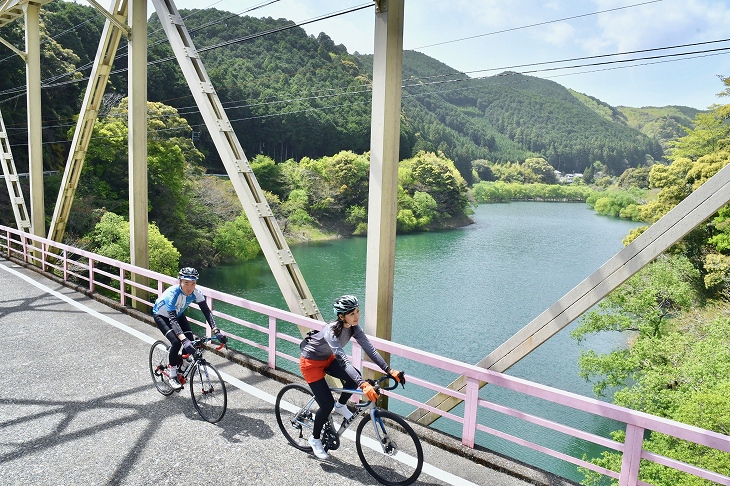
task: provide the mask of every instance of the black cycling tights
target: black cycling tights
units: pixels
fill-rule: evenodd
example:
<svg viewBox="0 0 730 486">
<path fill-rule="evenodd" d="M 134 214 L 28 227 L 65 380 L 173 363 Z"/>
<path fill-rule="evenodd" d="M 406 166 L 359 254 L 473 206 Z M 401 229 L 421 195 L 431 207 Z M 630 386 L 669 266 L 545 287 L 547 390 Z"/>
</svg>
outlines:
<svg viewBox="0 0 730 486">
<path fill-rule="evenodd" d="M 178 337 L 169 324 L 170 321 L 168 317 L 156 314 L 154 318 L 158 328 L 167 338 L 171 344 L 169 351 L 169 362 L 171 366 L 178 366 L 182 361 L 178 353 L 182 344 Z M 193 340 L 194 336 L 189 323 L 184 315 L 180 315 L 177 319 L 179 324 L 185 335 L 189 340 Z"/>
<path fill-rule="evenodd" d="M 316 438 L 320 438 L 322 429 L 329 416 L 334 406 L 334 398 L 325 377 L 315 382 L 309 384 L 312 391 L 319 406 L 319 410 L 316 412 L 312 435 Z M 357 384 L 346 372 L 335 359 L 325 371 L 329 375 L 341 379 L 344 383 L 343 388 L 357 389 Z M 338 401 L 342 404 L 345 404 L 352 394 L 346 393 L 342 393 Z"/>
</svg>

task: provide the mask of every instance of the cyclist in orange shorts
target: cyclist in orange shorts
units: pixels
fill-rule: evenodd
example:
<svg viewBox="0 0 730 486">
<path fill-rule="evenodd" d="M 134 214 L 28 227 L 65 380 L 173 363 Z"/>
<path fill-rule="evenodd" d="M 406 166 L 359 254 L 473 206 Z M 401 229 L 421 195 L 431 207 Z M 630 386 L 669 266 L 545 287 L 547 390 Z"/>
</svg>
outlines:
<svg viewBox="0 0 730 486">
<path fill-rule="evenodd" d="M 358 370 L 353 367 L 344 350 L 345 346 L 353 337 L 374 363 L 400 383 L 405 384 L 404 373 L 393 369 L 388 365 L 373 346 L 358 323 L 360 318 L 359 303 L 357 297 L 345 294 L 334 301 L 333 308 L 337 319 L 327 325 L 320 331 L 305 338 L 301 344 L 300 368 L 304 378 L 309 385 L 319 406 L 309 441 L 316 456 L 321 459 L 327 459 L 328 455 L 323 447 L 320 436 L 323 427 L 333 409 L 349 421 L 353 413 L 345 406 L 351 394 L 342 393 L 336 404 L 325 378 L 326 374 L 343 380 L 345 388 L 361 388 L 369 400 L 376 401 L 379 396 L 371 384 L 364 380 Z"/>
</svg>

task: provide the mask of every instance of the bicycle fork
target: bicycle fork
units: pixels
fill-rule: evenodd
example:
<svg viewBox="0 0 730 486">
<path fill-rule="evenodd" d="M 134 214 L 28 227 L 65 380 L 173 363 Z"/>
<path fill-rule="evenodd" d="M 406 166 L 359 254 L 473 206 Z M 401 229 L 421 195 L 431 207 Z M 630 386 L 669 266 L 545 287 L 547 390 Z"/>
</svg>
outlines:
<svg viewBox="0 0 730 486">
<path fill-rule="evenodd" d="M 386 429 L 383 420 L 377 414 L 375 409 L 370 410 L 370 415 L 371 421 L 375 435 L 382 449 L 383 453 L 390 456 L 395 456 L 398 452 L 398 446 L 391 438 Z"/>
</svg>

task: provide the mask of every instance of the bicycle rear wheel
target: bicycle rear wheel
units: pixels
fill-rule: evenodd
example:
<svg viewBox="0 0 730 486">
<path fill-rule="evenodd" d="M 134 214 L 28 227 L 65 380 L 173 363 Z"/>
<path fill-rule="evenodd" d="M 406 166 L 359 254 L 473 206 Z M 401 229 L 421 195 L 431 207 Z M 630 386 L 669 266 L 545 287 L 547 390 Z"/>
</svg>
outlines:
<svg viewBox="0 0 730 486">
<path fill-rule="evenodd" d="M 211 423 L 216 423 L 222 419 L 227 409 L 227 391 L 223 380 L 219 372 L 210 363 L 200 362 L 195 363 L 190 376 L 190 385 L 191 397 L 196 408 L 200 415 L 207 421 Z"/>
<path fill-rule="evenodd" d="M 309 444 L 308 439 L 312 432 L 315 414 L 319 408 L 309 387 L 299 384 L 288 384 L 281 389 L 277 396 L 275 404 L 275 413 L 278 424 L 285 437 L 296 449 L 311 453 L 312 449 Z"/>
<path fill-rule="evenodd" d="M 375 410 L 375 425 L 368 414 L 359 424 L 356 433 L 356 448 L 361 461 L 367 471 L 380 482 L 386 485 L 407 485 L 413 483 L 420 475 L 423 465 L 423 450 L 419 439 L 414 431 L 403 418 L 386 410 Z"/>
<path fill-rule="evenodd" d="M 158 391 L 163 395 L 168 396 L 172 394 L 175 390 L 168 384 L 169 376 L 167 376 L 169 361 L 168 345 L 162 341 L 157 340 L 151 347 L 149 355 L 149 361 L 151 377 Z"/>
</svg>

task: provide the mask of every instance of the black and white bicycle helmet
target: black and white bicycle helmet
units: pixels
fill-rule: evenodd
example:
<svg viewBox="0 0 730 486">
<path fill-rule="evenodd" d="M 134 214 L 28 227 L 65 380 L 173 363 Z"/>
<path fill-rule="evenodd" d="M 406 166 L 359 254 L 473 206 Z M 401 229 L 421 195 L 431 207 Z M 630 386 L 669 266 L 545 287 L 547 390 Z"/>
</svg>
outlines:
<svg viewBox="0 0 730 486">
<path fill-rule="evenodd" d="M 333 306 L 335 317 L 337 317 L 341 314 L 347 314 L 355 309 L 359 307 L 359 302 L 356 296 L 350 295 L 344 295 L 335 299 Z"/>
<path fill-rule="evenodd" d="M 191 267 L 185 267 L 180 269 L 178 276 L 179 280 L 184 280 L 197 281 L 199 277 L 199 273 L 195 268 Z"/>
</svg>

